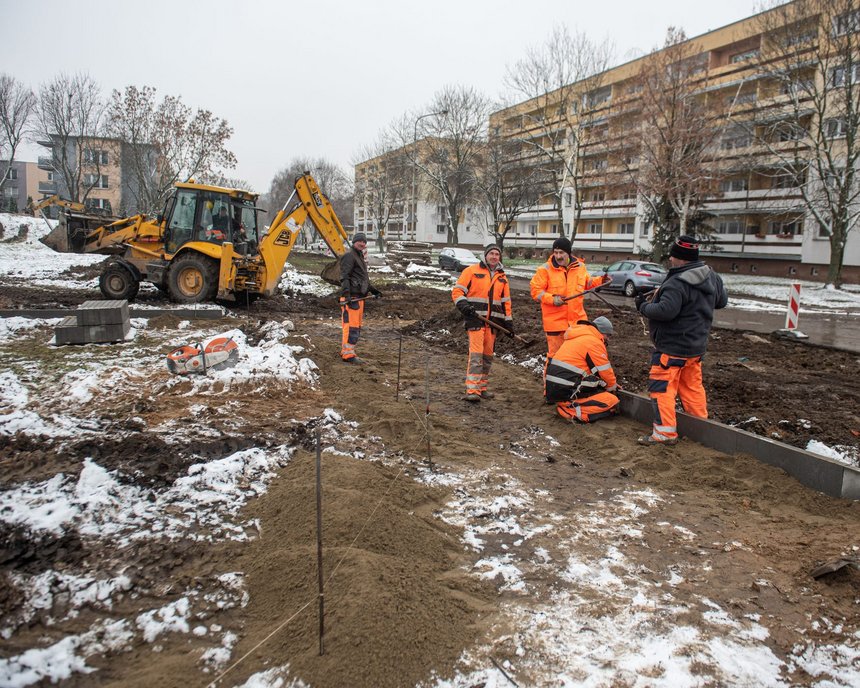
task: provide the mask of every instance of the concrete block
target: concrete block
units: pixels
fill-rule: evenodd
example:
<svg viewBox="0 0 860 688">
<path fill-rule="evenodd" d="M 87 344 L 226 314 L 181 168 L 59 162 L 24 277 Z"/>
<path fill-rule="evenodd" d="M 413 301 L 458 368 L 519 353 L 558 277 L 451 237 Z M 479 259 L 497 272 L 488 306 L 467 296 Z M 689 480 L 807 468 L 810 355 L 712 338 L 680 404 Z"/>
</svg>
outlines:
<svg viewBox="0 0 860 688">
<path fill-rule="evenodd" d="M 94 300 L 84 302 L 76 311 L 79 325 L 85 326 L 94 325 L 108 325 L 119 324 L 128 321 L 129 315 L 128 302 L 124 300 Z"/>
<path fill-rule="evenodd" d="M 62 321 L 55 329 L 55 341 L 57 345 L 96 343 L 106 343 L 123 341 L 130 330 L 130 322 L 101 325 L 94 325 L 82 326 L 77 324 L 76 316 L 70 316 Z"/>
</svg>

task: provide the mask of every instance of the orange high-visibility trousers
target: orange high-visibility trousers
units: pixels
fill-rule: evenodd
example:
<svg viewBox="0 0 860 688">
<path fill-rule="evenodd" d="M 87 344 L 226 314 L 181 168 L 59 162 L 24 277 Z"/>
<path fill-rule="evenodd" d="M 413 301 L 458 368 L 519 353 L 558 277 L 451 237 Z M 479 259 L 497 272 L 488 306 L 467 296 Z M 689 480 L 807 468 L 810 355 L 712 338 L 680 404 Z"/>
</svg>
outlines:
<svg viewBox="0 0 860 688">
<path fill-rule="evenodd" d="M 546 373 L 549 360 L 553 358 L 565 340 L 564 338 L 565 330 L 560 332 L 545 332 L 548 350 L 545 362 L 543 374 L 544 386 L 544 396 L 546 393 Z"/>
<path fill-rule="evenodd" d="M 466 393 L 478 395 L 487 390 L 488 378 L 494 353 L 495 333 L 488 325 L 480 329 L 467 331 L 469 340 L 469 356 L 465 383 L 466 387 Z"/>
<path fill-rule="evenodd" d="M 665 354 L 656 351 L 652 354 L 651 367 L 649 373 L 648 393 L 652 401 L 654 417 L 652 434 L 655 440 L 662 441 L 678 438 L 676 420 L 676 398 L 680 397 L 684 411 L 692 415 L 704 418 L 708 417 L 706 396 L 702 381 L 701 356 L 683 357 Z"/>
<path fill-rule="evenodd" d="M 604 391 L 585 398 L 557 403 L 557 411 L 563 418 L 587 423 L 610 417 L 616 413 L 619 400 L 613 393 Z"/>
<path fill-rule="evenodd" d="M 347 303 L 342 304 L 342 346 L 341 355 L 342 359 L 347 360 L 356 357 L 355 347 L 359 339 L 364 309 L 364 300 L 359 302 Z"/>
</svg>

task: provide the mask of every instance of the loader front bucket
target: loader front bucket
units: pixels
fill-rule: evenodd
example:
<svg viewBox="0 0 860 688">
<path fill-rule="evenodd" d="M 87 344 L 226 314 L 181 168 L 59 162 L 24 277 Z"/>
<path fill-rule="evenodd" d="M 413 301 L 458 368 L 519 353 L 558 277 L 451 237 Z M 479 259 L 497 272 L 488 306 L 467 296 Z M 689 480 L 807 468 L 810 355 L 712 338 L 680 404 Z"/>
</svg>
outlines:
<svg viewBox="0 0 860 688">
<path fill-rule="evenodd" d="M 72 252 L 70 245 L 66 223 L 61 220 L 51 232 L 40 239 L 41 242 L 53 250 L 58 252 L 67 253 Z"/>
<path fill-rule="evenodd" d="M 336 260 L 326 265 L 320 274 L 321 278 L 328 283 L 337 286 L 341 286 L 341 267 L 340 263 L 341 259 L 339 256 Z"/>
</svg>

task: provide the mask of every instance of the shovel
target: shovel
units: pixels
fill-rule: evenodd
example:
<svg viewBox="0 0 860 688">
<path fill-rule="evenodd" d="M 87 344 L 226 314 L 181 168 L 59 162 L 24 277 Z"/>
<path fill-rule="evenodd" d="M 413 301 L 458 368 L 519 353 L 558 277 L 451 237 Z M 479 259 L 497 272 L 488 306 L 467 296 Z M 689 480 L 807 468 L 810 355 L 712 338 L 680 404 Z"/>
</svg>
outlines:
<svg viewBox="0 0 860 688">
<path fill-rule="evenodd" d="M 620 308 L 610 302 L 599 293 L 599 291 L 604 285 L 602 284 L 595 287 L 567 297 L 563 298 L 564 303 L 575 298 L 582 297 L 586 294 L 592 294 L 597 297 L 612 308 L 615 312 L 621 312 Z"/>
<path fill-rule="evenodd" d="M 527 346 L 533 345 L 534 341 L 526 339 L 518 335 L 511 333 L 508 329 L 493 322 L 489 319 L 483 316 L 476 314 L 477 318 L 491 327 L 511 336 L 516 340 Z"/>
</svg>

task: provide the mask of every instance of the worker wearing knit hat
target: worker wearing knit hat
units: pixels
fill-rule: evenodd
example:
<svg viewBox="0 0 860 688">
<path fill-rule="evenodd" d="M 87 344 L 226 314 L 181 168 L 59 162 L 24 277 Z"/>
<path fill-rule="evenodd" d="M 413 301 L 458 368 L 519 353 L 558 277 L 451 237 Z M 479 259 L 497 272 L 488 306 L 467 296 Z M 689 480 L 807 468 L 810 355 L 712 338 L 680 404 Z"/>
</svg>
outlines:
<svg viewBox="0 0 860 688">
<path fill-rule="evenodd" d="M 514 333 L 509 282 L 501 264 L 501 248 L 491 243 L 484 248 L 482 261 L 464 269 L 452 290 L 452 300 L 456 308 L 462 313 L 469 344 L 469 353 L 465 382 L 466 393 L 463 399 L 474 404 L 484 399 L 492 399 L 495 394 L 488 389 L 488 380 L 494 354 L 495 341 L 497 332 L 504 331 L 511 337 Z"/>
<path fill-rule="evenodd" d="M 652 296 L 638 295 L 634 302 L 638 311 L 647 318 L 654 349 L 652 353 L 648 389 L 654 411 L 652 434 L 640 436 L 637 441 L 642 445 L 675 444 L 678 438 L 676 419 L 676 397 L 680 398 L 684 410 L 689 414 L 703 418 L 708 417 L 705 389 L 703 385 L 701 361 L 706 351 L 715 309 L 726 307 L 728 296 L 720 276 L 699 258 L 699 247 L 695 237 L 683 235 L 677 238 L 670 249 L 670 269 L 664 281 Z"/>
<path fill-rule="evenodd" d="M 569 326 L 588 319 L 583 302 L 583 292 L 602 285 L 610 281 L 609 277 L 605 275 L 591 277 L 583 261 L 572 255 L 572 242 L 566 237 L 560 236 L 552 243 L 552 254 L 547 262 L 538 268 L 530 283 L 532 298 L 541 305 L 542 322 L 547 340 L 547 362 L 552 358 L 564 341 L 564 334 Z"/>
</svg>

